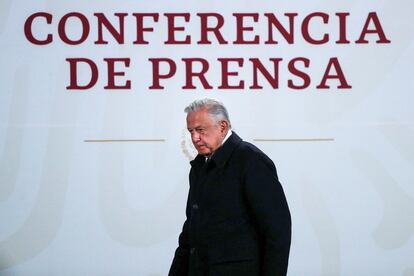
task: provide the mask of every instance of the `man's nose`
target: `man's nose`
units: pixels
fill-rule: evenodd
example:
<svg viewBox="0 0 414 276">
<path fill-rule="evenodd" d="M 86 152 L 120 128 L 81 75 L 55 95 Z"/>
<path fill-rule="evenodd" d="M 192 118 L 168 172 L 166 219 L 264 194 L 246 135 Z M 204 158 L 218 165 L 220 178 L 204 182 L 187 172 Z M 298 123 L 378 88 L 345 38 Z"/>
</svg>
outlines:
<svg viewBox="0 0 414 276">
<path fill-rule="evenodd" d="M 193 132 L 191 135 L 191 136 L 193 143 L 195 143 L 199 141 L 200 140 L 200 136 L 197 132 Z"/>
</svg>

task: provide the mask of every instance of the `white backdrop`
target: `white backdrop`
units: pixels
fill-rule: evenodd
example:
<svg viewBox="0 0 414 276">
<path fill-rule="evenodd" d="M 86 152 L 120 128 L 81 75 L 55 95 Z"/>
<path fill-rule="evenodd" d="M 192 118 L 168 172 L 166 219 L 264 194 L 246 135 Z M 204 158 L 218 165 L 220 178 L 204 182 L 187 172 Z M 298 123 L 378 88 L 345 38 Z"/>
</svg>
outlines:
<svg viewBox="0 0 414 276">
<path fill-rule="evenodd" d="M 0 129 L 0 275 L 134 275 L 159 276 L 167 274 L 182 226 L 188 186 L 189 159 L 194 153 L 186 132 L 184 107 L 196 98 L 211 97 L 222 101 L 228 108 L 234 129 L 243 139 L 254 143 L 272 158 L 276 165 L 292 213 L 293 231 L 289 275 L 377 275 L 413 276 L 414 228 L 414 147 L 413 102 L 414 24 L 412 20 L 413 2 L 408 0 L 352 1 L 243 1 L 224 3 L 220 1 L 125 1 L 19 1 L 3 0 L 0 4 L 0 58 L 1 62 Z M 329 13 L 331 22 L 326 25 L 316 22 L 312 30 L 315 37 L 327 31 L 332 35 L 331 42 L 319 46 L 306 44 L 300 36 L 300 24 L 296 26 L 297 41 L 291 45 L 282 41 L 277 45 L 196 45 L 163 45 L 166 34 L 164 12 L 190 12 L 192 17 L 186 32 L 198 40 L 197 12 L 218 12 L 227 18 L 223 31 L 230 41 L 235 38 L 233 12 L 275 13 L 282 18 L 284 12 L 298 12 L 298 20 L 315 11 Z M 261 58 L 282 57 L 279 89 L 275 90 L 263 81 L 264 90 L 218 90 L 220 72 L 217 61 L 218 57 L 244 57 L 246 65 L 233 80 L 243 79 L 250 85 L 252 77 L 247 61 L 249 57 Z M 113 12 L 160 12 L 160 22 L 152 24 L 155 32 L 145 34 L 151 45 L 133 45 L 134 22 L 131 16 L 125 21 L 126 43 L 120 46 L 107 36 L 109 45 L 95 45 L 96 27 L 93 12 L 103 12 L 113 21 Z M 69 67 L 65 59 L 70 57 L 87 57 L 97 62 L 100 74 L 97 86 L 87 91 L 66 90 L 69 80 Z M 74 46 L 65 45 L 57 35 L 58 20 L 70 11 L 82 12 L 91 22 L 91 35 L 83 44 Z M 206 74 L 215 88 L 207 91 L 202 89 L 182 90 L 185 73 L 180 58 L 201 57 L 210 61 L 210 71 Z M 119 82 L 131 79 L 131 90 L 103 90 L 106 80 L 104 57 L 130 57 L 131 65 Z M 287 87 L 287 61 L 300 55 L 312 60 L 308 73 L 312 79 L 309 89 L 295 91 Z M 169 57 L 177 62 L 177 76 L 163 82 L 165 90 L 148 90 L 151 79 L 150 57 Z M 321 90 L 316 89 L 330 57 L 338 57 L 352 89 L 338 90 L 334 79 L 330 81 L 331 89 Z M 23 26 L 28 16 L 40 10 L 54 15 L 52 24 L 36 21 L 35 34 L 42 38 L 48 33 L 54 34 L 54 42 L 44 46 L 33 45 L 24 37 Z M 377 12 L 390 44 L 376 44 L 377 35 L 368 35 L 370 44 L 356 44 L 368 13 Z M 338 33 L 334 12 L 349 12 L 347 31 L 350 44 L 335 44 Z M 72 21 L 67 32 L 76 38 L 80 25 Z M 256 33 L 266 34 L 264 21 L 257 24 Z M 85 81 L 88 70 L 83 70 L 81 80 Z"/>
</svg>

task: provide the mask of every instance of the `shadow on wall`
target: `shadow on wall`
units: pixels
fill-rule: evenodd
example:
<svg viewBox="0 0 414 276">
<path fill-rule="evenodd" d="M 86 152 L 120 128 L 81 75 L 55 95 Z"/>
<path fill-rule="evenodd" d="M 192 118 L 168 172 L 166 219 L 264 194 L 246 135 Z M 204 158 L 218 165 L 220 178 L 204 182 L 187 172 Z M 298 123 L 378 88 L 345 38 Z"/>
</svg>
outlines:
<svg viewBox="0 0 414 276">
<path fill-rule="evenodd" d="M 389 174 L 387 168 L 381 165 L 379 161 L 368 152 L 360 150 L 353 150 L 351 153 L 352 158 L 357 167 L 370 181 L 380 196 L 383 206 L 383 216 L 378 226 L 374 231 L 373 236 L 378 245 L 385 250 L 390 250 L 399 248 L 405 245 L 414 233 L 414 199 L 407 194 L 398 184 L 396 180 Z"/>
<path fill-rule="evenodd" d="M 304 208 L 310 220 L 311 225 L 315 235 L 319 243 L 321 259 L 321 276 L 340 276 L 340 243 L 338 233 L 333 217 L 328 208 L 318 188 L 303 176 L 302 197 L 302 201 L 304 205 Z"/>
<path fill-rule="evenodd" d="M 7 254 L 0 256 L 1 261 L 0 266 L 0 270 L 14 266 L 35 256 L 49 245 L 56 235 L 60 227 L 62 218 L 68 181 L 68 175 L 70 167 L 70 157 L 72 153 L 74 131 L 72 127 L 54 127 L 54 122 L 73 116 L 73 110 L 64 112 L 58 108 L 64 105 L 64 99 L 56 96 L 51 102 L 50 126 L 47 130 L 47 141 L 44 159 L 34 158 L 35 162 L 41 162 L 43 165 L 40 179 L 34 180 L 34 184 L 39 185 L 39 190 L 33 208 L 22 226 L 14 232 L 11 236 L 0 242 L 0 254 Z M 11 118 L 20 118 L 17 122 L 10 122 L 11 124 L 18 123 L 20 127 L 24 127 L 27 119 L 20 116 L 11 114 Z M 14 190 L 15 182 L 7 183 L 7 190 L 1 190 L 9 195 Z M 25 96 L 19 95 L 16 102 L 13 100 L 13 104 L 19 105 L 20 104 L 24 105 L 26 101 Z M 57 72 L 56 85 L 60 86 L 62 82 L 59 76 L 63 76 L 63 68 L 58 68 L 61 69 Z M 20 91 L 20 85 L 16 84 L 14 94 L 25 94 L 27 90 Z M 14 170 L 8 173 L 18 174 L 18 169 L 19 159 L 17 159 Z M 16 82 L 21 79 L 21 70 L 17 70 L 15 74 Z M 23 106 L 13 106 L 12 111 L 19 111 Z M 16 179 L 14 174 L 7 179 Z M 29 80 L 28 73 L 24 79 Z M 20 142 L 16 147 L 21 148 Z M 9 142 L 12 144 L 20 140 Z"/>
</svg>

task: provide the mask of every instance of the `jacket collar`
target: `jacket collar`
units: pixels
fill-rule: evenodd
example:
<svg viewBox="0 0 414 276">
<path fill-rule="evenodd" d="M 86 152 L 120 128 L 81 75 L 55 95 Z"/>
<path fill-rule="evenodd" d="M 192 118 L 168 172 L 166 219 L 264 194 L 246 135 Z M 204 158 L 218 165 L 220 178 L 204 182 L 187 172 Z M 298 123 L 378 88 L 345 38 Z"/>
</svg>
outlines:
<svg viewBox="0 0 414 276">
<path fill-rule="evenodd" d="M 212 156 L 210 161 L 209 162 L 213 161 L 218 167 L 224 167 L 224 166 L 226 162 L 230 157 L 233 151 L 238 145 L 242 140 L 233 130 L 232 133 L 230 137 L 226 140 L 224 144 L 217 149 Z M 190 162 L 191 166 L 193 166 L 197 164 L 204 164 L 205 162 L 205 157 L 199 154 L 198 154 L 195 159 Z"/>
</svg>

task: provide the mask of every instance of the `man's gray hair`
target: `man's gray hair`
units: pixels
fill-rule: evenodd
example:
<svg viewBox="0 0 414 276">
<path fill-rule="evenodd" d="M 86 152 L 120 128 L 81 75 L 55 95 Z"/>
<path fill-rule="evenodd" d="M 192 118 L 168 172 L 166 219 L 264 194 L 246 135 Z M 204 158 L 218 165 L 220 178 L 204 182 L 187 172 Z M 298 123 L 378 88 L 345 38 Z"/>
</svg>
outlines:
<svg viewBox="0 0 414 276">
<path fill-rule="evenodd" d="M 230 130 L 231 128 L 231 124 L 227 110 L 224 105 L 220 102 L 213 99 L 206 98 L 204 99 L 196 100 L 194 101 L 183 110 L 188 114 L 192 112 L 196 112 L 206 108 L 210 116 L 214 118 L 217 122 L 224 120 L 228 122 L 229 128 Z"/>
</svg>

